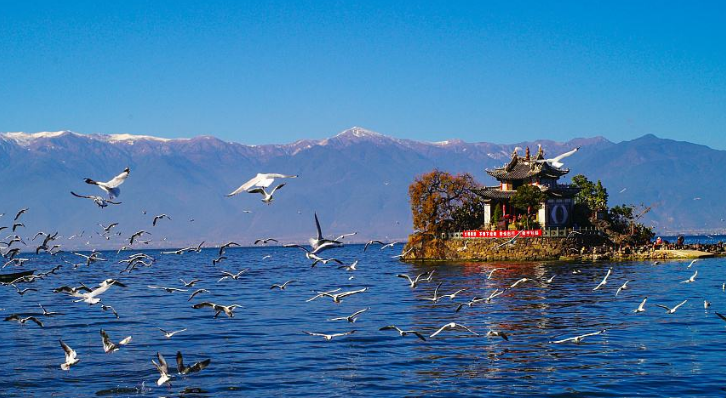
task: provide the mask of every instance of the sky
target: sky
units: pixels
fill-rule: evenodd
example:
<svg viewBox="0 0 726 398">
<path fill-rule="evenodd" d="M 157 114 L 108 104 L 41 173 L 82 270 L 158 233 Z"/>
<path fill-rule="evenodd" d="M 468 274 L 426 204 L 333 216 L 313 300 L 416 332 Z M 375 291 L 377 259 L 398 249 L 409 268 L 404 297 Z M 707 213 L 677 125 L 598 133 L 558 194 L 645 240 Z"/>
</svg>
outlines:
<svg viewBox="0 0 726 398">
<path fill-rule="evenodd" d="M 143 134 L 169 138 L 213 135 L 225 140 L 251 144 L 280 143 L 329 137 L 347 128 L 358 125 L 394 137 L 431 141 L 454 139 L 507 143 L 538 139 L 564 140 L 600 135 L 617 142 L 649 134 L 726 149 L 726 2 L 536 1 L 317 1 L 121 1 L 0 1 L 0 131 L 59 131 Z"/>
</svg>

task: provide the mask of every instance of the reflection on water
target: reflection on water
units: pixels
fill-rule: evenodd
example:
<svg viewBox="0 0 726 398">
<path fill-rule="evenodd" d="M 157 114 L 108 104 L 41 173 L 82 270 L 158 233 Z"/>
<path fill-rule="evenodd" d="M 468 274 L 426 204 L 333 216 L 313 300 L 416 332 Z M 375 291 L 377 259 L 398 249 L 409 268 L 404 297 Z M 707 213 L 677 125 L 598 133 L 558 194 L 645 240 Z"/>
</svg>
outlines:
<svg viewBox="0 0 726 398">
<path fill-rule="evenodd" d="M 640 396 L 683 395 L 716 396 L 723 394 L 726 326 L 712 311 L 726 310 L 726 294 L 720 287 L 726 280 L 722 259 L 702 260 L 693 265 L 700 271 L 695 283 L 679 284 L 693 273 L 684 267 L 691 261 L 674 261 L 655 266 L 650 262 L 608 263 L 571 263 L 403 264 L 391 259 L 392 251 L 363 251 L 361 246 L 345 246 L 335 254 L 346 262 L 360 259 L 358 271 L 349 272 L 328 266 L 310 267 L 297 249 L 265 248 L 229 249 L 226 261 L 213 267 L 214 249 L 178 256 L 149 252 L 160 260 L 153 266 L 127 275 L 118 273 L 124 266 L 111 261 L 73 270 L 64 267 L 58 274 L 31 286 L 41 290 L 20 296 L 10 287 L 0 287 L 0 316 L 13 313 L 40 314 L 38 303 L 67 315 L 42 318 L 46 328 L 0 321 L 0 365 L 5 371 L 0 379 L 0 391 L 13 396 L 169 395 L 202 396 L 324 395 L 409 396 L 493 395 L 552 396 Z M 121 318 L 50 291 L 60 285 L 96 284 L 109 277 L 119 277 L 129 288 L 112 288 L 100 297 L 119 312 Z M 189 363 L 211 357 L 211 366 L 197 374 L 174 378 L 171 388 L 155 386 L 158 375 L 151 362 L 158 350 L 171 359 L 180 349 Z M 420 331 L 427 336 L 447 322 L 458 322 L 484 335 L 490 329 L 508 333 L 509 341 L 454 331 L 445 332 L 425 342 L 378 329 L 389 324 Z M 192 310 L 191 304 L 206 301 L 241 304 L 234 318 L 213 318 L 213 310 Z M 341 287 L 343 291 L 369 287 L 367 292 L 345 298 L 339 305 L 326 298 L 305 303 L 317 291 Z M 99 331 L 102 327 L 114 338 L 133 335 L 133 342 L 112 355 L 103 353 Z M 58 368 L 64 357 L 57 338 L 61 338 L 77 351 L 81 362 L 65 373 Z M 475 296 L 487 297 L 497 289 L 504 289 L 523 277 L 530 279 L 489 302 L 455 309 Z M 433 280 L 412 289 L 396 273 L 415 275 L 436 268 Z M 548 342 L 607 328 L 607 332 L 578 344 L 552 344 Z M 188 292 L 167 293 L 147 285 L 183 287 L 178 279 L 202 279 Z M 327 341 L 302 334 L 303 330 L 334 333 L 357 329 L 354 335 Z M 237 271 L 251 268 L 239 281 L 227 280 L 217 284 L 221 270 Z M 41 256 L 31 262 L 40 270 L 50 269 L 63 259 Z M 327 321 L 369 307 L 354 324 Z M 440 282 L 440 295 L 467 288 L 453 300 L 429 301 Z M 685 299 L 689 302 L 671 316 L 655 304 L 673 305 Z M 610 267 L 614 269 L 607 285 L 597 291 L 592 291 Z M 159 330 L 188 330 L 167 340 Z M 637 315 L 632 312 L 647 295 L 646 312 Z M 293 280 L 284 291 L 270 289 L 271 284 Z M 188 295 L 198 287 L 210 290 L 187 302 Z M 615 298 L 615 290 L 628 279 L 630 287 Z M 703 310 L 703 299 L 713 302 L 710 310 Z M 114 253 L 103 253 L 110 260 L 121 259 Z"/>
</svg>

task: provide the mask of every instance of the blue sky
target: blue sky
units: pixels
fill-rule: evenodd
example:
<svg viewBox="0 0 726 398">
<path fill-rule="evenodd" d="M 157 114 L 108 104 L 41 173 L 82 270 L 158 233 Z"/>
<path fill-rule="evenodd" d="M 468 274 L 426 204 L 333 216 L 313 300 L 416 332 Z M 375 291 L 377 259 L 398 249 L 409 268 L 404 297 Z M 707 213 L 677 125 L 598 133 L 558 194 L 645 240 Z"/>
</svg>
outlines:
<svg viewBox="0 0 726 398">
<path fill-rule="evenodd" d="M 391 1 L 201 2 L 26 2 L 0 2 L 0 131 L 51 131 L 67 129 L 85 133 L 127 133 L 179 138 L 205 134 L 249 144 L 290 142 L 302 138 L 326 138 L 354 124 L 397 137 L 434 141 L 455 138 L 506 143 L 539 138 L 565 140 L 576 137 L 602 135 L 616 142 L 650 134 L 726 149 L 726 23 L 726 2 L 511 2 Z"/>
</svg>

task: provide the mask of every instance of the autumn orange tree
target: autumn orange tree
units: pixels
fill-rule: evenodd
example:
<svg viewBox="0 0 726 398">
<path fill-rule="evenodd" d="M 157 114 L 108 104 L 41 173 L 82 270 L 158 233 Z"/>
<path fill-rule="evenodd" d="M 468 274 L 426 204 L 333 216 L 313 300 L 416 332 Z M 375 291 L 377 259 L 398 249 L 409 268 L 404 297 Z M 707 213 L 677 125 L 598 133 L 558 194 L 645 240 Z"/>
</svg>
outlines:
<svg viewBox="0 0 726 398">
<path fill-rule="evenodd" d="M 483 204 L 479 196 L 474 192 L 478 185 L 470 174 L 453 175 L 439 170 L 434 171 L 418 176 L 409 188 L 409 193 L 413 217 L 413 223 L 414 229 L 422 233 L 430 233 L 437 236 L 442 232 L 449 232 L 455 230 L 473 229 L 479 227 L 483 221 Z"/>
</svg>

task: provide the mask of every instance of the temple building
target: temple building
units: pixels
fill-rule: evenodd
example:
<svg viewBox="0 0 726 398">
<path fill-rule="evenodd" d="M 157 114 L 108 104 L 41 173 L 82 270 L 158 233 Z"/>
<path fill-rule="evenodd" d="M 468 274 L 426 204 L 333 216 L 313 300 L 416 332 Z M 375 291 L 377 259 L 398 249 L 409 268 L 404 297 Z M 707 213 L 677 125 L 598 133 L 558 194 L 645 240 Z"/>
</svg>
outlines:
<svg viewBox="0 0 726 398">
<path fill-rule="evenodd" d="M 524 212 L 515 210 L 510 201 L 519 186 L 529 184 L 537 187 L 546 194 L 546 200 L 541 204 L 536 216 L 536 221 L 541 228 L 571 227 L 574 201 L 574 196 L 579 192 L 579 188 L 568 184 L 559 184 L 557 179 L 569 173 L 569 169 L 558 168 L 545 161 L 543 149 L 540 147 L 536 156 L 532 159 L 528 147 L 525 156 L 519 156 L 515 149 L 509 162 L 502 167 L 491 170 L 487 169 L 487 173 L 499 181 L 499 185 L 483 188 L 478 193 L 485 201 L 484 216 L 485 229 L 514 229 L 514 223 Z M 501 208 L 501 219 L 493 220 L 497 207 Z"/>
</svg>

